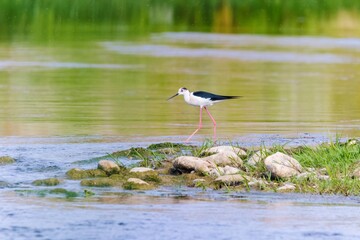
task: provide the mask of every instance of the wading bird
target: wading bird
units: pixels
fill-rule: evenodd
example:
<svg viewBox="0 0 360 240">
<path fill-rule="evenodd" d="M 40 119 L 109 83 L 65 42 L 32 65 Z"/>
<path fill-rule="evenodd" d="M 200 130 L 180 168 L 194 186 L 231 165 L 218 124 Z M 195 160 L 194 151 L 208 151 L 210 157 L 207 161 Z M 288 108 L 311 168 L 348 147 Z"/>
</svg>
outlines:
<svg viewBox="0 0 360 240">
<path fill-rule="evenodd" d="M 184 97 L 185 102 L 191 105 L 200 107 L 200 116 L 199 125 L 197 129 L 190 135 L 186 141 L 187 143 L 202 127 L 202 109 L 204 108 L 211 119 L 213 123 L 214 136 L 213 134 L 214 142 L 216 139 L 216 122 L 208 110 L 207 107 L 212 105 L 215 103 L 230 99 L 241 97 L 242 96 L 226 96 L 218 95 L 211 93 L 203 91 L 190 92 L 187 88 L 183 87 L 178 90 L 178 91 L 175 95 L 167 99 L 168 100 L 169 100 L 179 95 L 183 95 Z"/>
</svg>

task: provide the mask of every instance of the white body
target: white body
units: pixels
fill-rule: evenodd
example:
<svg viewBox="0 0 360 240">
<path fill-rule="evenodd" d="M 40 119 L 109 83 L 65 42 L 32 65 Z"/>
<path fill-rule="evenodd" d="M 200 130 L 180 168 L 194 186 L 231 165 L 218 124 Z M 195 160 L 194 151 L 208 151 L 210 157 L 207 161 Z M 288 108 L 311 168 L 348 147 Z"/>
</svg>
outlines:
<svg viewBox="0 0 360 240">
<path fill-rule="evenodd" d="M 214 135 L 214 142 L 216 139 L 216 122 L 215 120 L 210 113 L 207 108 L 207 106 L 210 106 L 217 102 L 223 101 L 223 100 L 227 99 L 236 98 L 234 97 L 217 95 L 211 93 L 200 91 L 199 92 L 195 92 L 195 96 L 194 93 L 183 87 L 178 90 L 178 93 L 167 99 L 169 100 L 179 95 L 183 95 L 184 97 L 185 102 L 189 104 L 189 105 L 196 106 L 200 107 L 200 115 L 199 126 L 190 136 L 186 141 L 186 142 L 190 140 L 194 134 L 195 134 L 201 129 L 202 125 L 202 112 L 203 108 L 204 108 L 211 119 L 213 123 Z"/>
<path fill-rule="evenodd" d="M 214 102 L 209 99 L 204 98 L 192 95 L 194 94 L 188 90 L 184 90 L 182 94 L 184 97 L 185 102 L 193 106 L 200 106 L 201 108 L 203 107 L 210 106 L 214 104 Z"/>
</svg>

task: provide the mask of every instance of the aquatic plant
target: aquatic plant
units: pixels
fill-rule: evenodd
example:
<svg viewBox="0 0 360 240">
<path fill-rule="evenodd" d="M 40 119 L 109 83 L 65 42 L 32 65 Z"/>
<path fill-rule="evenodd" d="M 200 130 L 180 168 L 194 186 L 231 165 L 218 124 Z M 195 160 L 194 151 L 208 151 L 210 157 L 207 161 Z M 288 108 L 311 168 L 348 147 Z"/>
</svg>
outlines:
<svg viewBox="0 0 360 240">
<path fill-rule="evenodd" d="M 103 170 L 97 169 L 90 169 L 82 170 L 84 169 L 73 168 L 66 172 L 67 177 L 70 179 L 81 179 L 88 178 L 103 177 L 107 177 L 107 175 Z"/>
<path fill-rule="evenodd" d="M 195 157 L 203 157 L 211 155 L 211 153 L 206 153 L 205 149 L 206 150 L 214 146 L 215 144 L 215 143 L 212 139 L 208 139 L 207 137 L 200 147 L 194 147 L 191 152 L 191 155 Z"/>
<path fill-rule="evenodd" d="M 10 164 L 15 162 L 15 159 L 11 158 L 13 157 L 5 156 L 0 156 L 0 165 Z"/>
<path fill-rule="evenodd" d="M 49 178 L 45 179 L 41 179 L 33 181 L 32 184 L 36 186 L 55 186 L 59 184 L 60 184 L 60 180 L 56 178 Z"/>
<path fill-rule="evenodd" d="M 106 187 L 119 186 L 120 184 L 116 181 L 110 178 L 95 178 L 93 179 L 85 179 L 81 180 L 80 184 L 83 186 L 94 187 Z"/>
<path fill-rule="evenodd" d="M 77 192 L 71 191 L 61 188 L 56 188 L 49 191 L 50 194 L 64 195 L 67 198 L 74 198 L 79 196 L 79 194 Z"/>
</svg>

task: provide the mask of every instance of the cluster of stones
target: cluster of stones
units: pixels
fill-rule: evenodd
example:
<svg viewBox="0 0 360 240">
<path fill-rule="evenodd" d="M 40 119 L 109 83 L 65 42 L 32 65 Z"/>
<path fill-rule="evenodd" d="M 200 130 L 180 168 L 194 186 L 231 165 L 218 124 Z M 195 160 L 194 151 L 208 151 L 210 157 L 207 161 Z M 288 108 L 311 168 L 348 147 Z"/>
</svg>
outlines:
<svg viewBox="0 0 360 240">
<path fill-rule="evenodd" d="M 182 156 L 173 160 L 173 169 L 182 173 L 188 173 L 195 172 L 202 175 L 209 175 L 214 178 L 214 182 L 221 186 L 222 185 L 232 186 L 241 185 L 259 187 L 270 184 L 263 178 L 256 178 L 251 175 L 248 167 L 264 167 L 263 174 L 272 178 L 282 179 L 285 180 L 294 177 L 306 179 L 306 178 L 315 177 L 322 180 L 326 180 L 329 178 L 324 170 L 318 171 L 314 169 L 304 169 L 297 160 L 281 152 L 277 152 L 273 154 L 267 149 L 260 150 L 254 153 L 246 162 L 246 167 L 242 158 L 246 158 L 247 154 L 245 151 L 239 148 L 230 146 L 221 146 L 211 148 L 205 151 L 204 154 L 213 154 L 207 157 L 199 158 L 188 156 Z M 292 191 L 296 189 L 295 183 L 286 182 L 278 186 L 276 190 L 280 192 L 288 191 Z M 204 182 L 200 179 L 195 179 L 195 183 Z"/>
<path fill-rule="evenodd" d="M 122 169 L 119 165 L 112 161 L 108 160 L 99 160 L 97 169 L 87 169 L 87 170 L 76 168 L 70 170 L 66 173 L 68 178 L 76 180 L 81 180 L 80 184 L 83 186 L 96 187 L 122 187 L 131 190 L 140 189 L 144 190 L 153 188 L 155 186 L 154 182 L 159 182 L 158 172 L 157 172 L 150 168 L 140 167 L 136 167 L 129 170 L 127 169 Z M 148 179 L 150 183 L 143 180 Z"/>
<path fill-rule="evenodd" d="M 294 178 L 298 180 L 305 180 L 316 179 L 320 181 L 325 181 L 329 180 L 326 169 L 317 169 L 305 168 L 294 158 L 286 154 L 279 152 L 274 153 L 267 149 L 262 149 L 255 152 L 250 155 L 244 150 L 240 148 L 231 146 L 217 146 L 203 151 L 200 155 L 201 157 L 187 156 L 173 157 L 170 160 L 169 154 L 174 154 L 180 151 L 175 152 L 170 148 L 161 148 L 156 150 L 166 155 L 168 160 L 162 161 L 162 167 L 155 169 L 140 167 L 129 169 L 120 166 L 115 162 L 107 160 L 100 160 L 96 169 L 82 169 L 76 168 L 69 170 L 66 174 L 68 179 L 79 180 L 82 186 L 97 187 L 121 187 L 125 189 L 134 190 L 138 189 L 145 190 L 154 188 L 160 185 L 171 185 L 184 184 L 183 179 L 187 180 L 186 184 L 190 186 L 207 187 L 218 188 L 224 186 L 235 186 L 259 189 L 273 189 L 279 192 L 295 191 L 297 188 L 296 184 L 292 183 Z M 53 178 L 35 180 L 33 184 L 37 186 L 55 186 L 62 183 L 62 179 Z M 351 171 L 354 178 L 360 178 L 360 161 L 354 163 Z M 0 157 L 0 165 L 16 163 L 15 159 L 7 157 Z M 180 178 L 176 177 L 180 174 L 184 176 Z M 281 181 L 271 181 L 276 179 Z"/>
</svg>

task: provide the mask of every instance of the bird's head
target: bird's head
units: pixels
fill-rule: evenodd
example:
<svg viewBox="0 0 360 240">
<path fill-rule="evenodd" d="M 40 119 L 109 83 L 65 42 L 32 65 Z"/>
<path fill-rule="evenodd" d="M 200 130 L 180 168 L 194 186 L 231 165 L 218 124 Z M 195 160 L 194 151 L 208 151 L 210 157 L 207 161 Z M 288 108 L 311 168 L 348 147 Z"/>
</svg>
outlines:
<svg viewBox="0 0 360 240">
<path fill-rule="evenodd" d="M 181 88 L 180 88 L 176 94 L 166 100 L 169 100 L 179 95 L 183 95 L 188 92 L 190 91 L 186 88 L 184 87 L 183 87 Z"/>
</svg>

